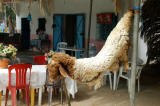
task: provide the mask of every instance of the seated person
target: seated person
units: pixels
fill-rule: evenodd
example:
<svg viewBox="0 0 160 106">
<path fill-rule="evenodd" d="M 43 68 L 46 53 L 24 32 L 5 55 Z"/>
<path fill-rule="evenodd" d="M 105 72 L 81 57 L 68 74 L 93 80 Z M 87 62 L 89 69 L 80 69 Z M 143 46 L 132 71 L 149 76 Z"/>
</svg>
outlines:
<svg viewBox="0 0 160 106">
<path fill-rule="evenodd" d="M 40 30 L 38 33 L 38 39 L 41 40 L 47 40 L 48 39 L 48 35 L 46 34 L 44 30 Z"/>
<path fill-rule="evenodd" d="M 48 48 L 49 48 L 50 44 L 50 42 L 48 38 L 48 36 L 45 32 L 44 30 L 40 30 L 38 29 L 37 31 L 38 39 L 35 39 L 31 40 L 31 46 L 34 47 L 35 47 L 41 50 L 41 51 L 45 49 Z M 45 50 L 45 51 L 46 51 L 47 50 Z"/>
</svg>

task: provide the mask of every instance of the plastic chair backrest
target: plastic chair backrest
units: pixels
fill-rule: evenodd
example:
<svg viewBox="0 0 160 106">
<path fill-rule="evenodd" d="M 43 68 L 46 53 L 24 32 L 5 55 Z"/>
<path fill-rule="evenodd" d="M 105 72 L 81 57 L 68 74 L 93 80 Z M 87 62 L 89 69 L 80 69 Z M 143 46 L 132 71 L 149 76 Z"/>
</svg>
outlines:
<svg viewBox="0 0 160 106">
<path fill-rule="evenodd" d="M 18 88 L 24 88 L 27 86 L 25 85 L 30 85 L 31 71 L 32 65 L 30 64 L 13 64 L 15 65 L 11 65 L 8 70 L 9 70 L 9 82 L 8 87 L 10 90 L 11 86 L 11 70 L 12 72 L 14 68 L 15 69 L 16 75 L 16 83 L 15 87 Z M 26 84 L 26 74 L 29 69 L 29 82 L 30 83 Z"/>
<path fill-rule="evenodd" d="M 44 65 L 46 64 L 46 61 L 45 56 L 35 56 L 33 59 L 33 64 Z"/>
<path fill-rule="evenodd" d="M 59 48 L 66 48 L 67 46 L 67 42 L 59 42 L 57 45 L 57 51 L 60 51 Z"/>
<path fill-rule="evenodd" d="M 57 44 L 57 48 L 62 48 L 60 47 L 64 48 L 67 47 L 67 42 L 60 42 Z"/>
<path fill-rule="evenodd" d="M 123 78 L 129 79 L 131 77 L 131 72 L 128 72 L 131 71 L 131 68 L 129 68 L 129 70 L 126 72 L 123 70 L 123 67 L 120 67 L 120 71 L 119 71 L 120 76 L 123 76 Z M 136 79 L 140 78 L 141 71 L 142 67 L 137 66 L 137 70 L 136 70 Z M 125 73 L 125 76 L 124 73 Z M 128 74 L 128 75 L 127 74 Z M 127 75 L 127 76 L 126 75 Z"/>
</svg>

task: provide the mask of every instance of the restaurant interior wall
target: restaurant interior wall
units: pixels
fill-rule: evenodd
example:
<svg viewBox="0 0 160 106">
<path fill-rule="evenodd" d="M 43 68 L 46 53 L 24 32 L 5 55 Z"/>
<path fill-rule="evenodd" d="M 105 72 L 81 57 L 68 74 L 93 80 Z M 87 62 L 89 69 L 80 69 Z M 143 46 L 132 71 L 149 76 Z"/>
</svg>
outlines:
<svg viewBox="0 0 160 106">
<path fill-rule="evenodd" d="M 85 18 L 85 36 L 86 40 L 84 41 L 87 41 L 88 32 L 89 8 L 90 0 L 54 0 L 54 13 L 50 16 L 45 16 L 41 13 L 37 2 L 33 2 L 33 3 L 31 6 L 31 14 L 32 18 L 31 25 L 31 39 L 35 37 L 36 31 L 36 30 L 38 27 L 38 18 L 40 18 L 45 17 L 47 21 L 46 24 L 46 31 L 49 35 L 50 40 L 51 38 L 51 42 L 52 44 L 53 31 L 52 27 L 53 21 L 53 14 L 69 14 L 80 13 L 84 13 L 86 17 Z M 90 36 L 91 42 L 94 42 L 97 46 L 99 50 L 100 50 L 104 43 L 105 42 L 101 42 L 97 41 L 96 36 L 96 15 L 99 13 L 110 12 L 114 12 L 114 4 L 113 0 L 93 0 L 93 6 L 91 24 L 91 38 Z M 20 25 L 21 21 L 21 17 L 27 17 L 28 13 L 27 7 L 28 9 L 28 3 L 24 2 L 23 2 L 18 5 L 19 12 L 18 10 L 18 14 L 19 13 L 17 17 L 17 25 L 20 30 L 21 27 Z M 120 5 L 121 10 L 120 11 L 118 15 L 119 19 L 130 7 L 133 7 L 133 1 L 129 0 L 121 0 Z M 139 38 L 139 56 L 143 58 L 145 61 L 146 57 L 145 55 L 146 53 L 146 45 L 143 41 L 143 40 Z M 52 45 L 51 43 L 51 48 L 53 48 Z M 144 50 L 140 49 L 143 48 Z"/>
<path fill-rule="evenodd" d="M 54 0 L 54 7 L 53 7 L 55 12 L 52 14 L 56 13 L 55 14 L 61 13 L 59 14 L 71 14 L 80 13 L 84 13 L 86 17 L 85 16 L 86 21 L 85 26 L 85 38 L 87 38 L 88 30 L 89 11 L 89 8 L 90 0 L 76 0 L 78 1 L 72 0 Z M 114 12 L 114 4 L 112 0 L 94 0 L 93 5 L 92 21 L 91 28 L 91 39 L 96 40 L 95 36 L 96 30 L 96 15 L 97 13 L 106 12 Z M 35 36 L 37 27 L 38 27 L 38 18 L 45 17 L 47 21 L 46 24 L 46 33 L 48 33 L 49 34 L 51 39 L 53 31 L 52 26 L 53 22 L 52 17 L 54 15 L 48 16 L 43 16 L 42 12 L 41 14 L 37 2 L 33 2 L 33 4 L 31 6 L 31 14 L 32 18 L 31 25 L 31 35 L 34 36 Z M 23 2 L 19 4 L 19 16 L 16 17 L 26 17 L 27 17 L 28 13 L 27 7 L 28 9 L 28 4 L 24 2 Z M 18 19 L 20 18 L 16 18 Z"/>
</svg>

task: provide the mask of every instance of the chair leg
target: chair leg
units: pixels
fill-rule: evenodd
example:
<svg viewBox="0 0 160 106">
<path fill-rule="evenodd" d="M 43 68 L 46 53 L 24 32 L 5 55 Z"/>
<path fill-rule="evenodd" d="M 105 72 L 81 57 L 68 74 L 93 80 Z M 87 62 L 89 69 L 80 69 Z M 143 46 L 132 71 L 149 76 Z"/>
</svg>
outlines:
<svg viewBox="0 0 160 106">
<path fill-rule="evenodd" d="M 138 92 L 140 92 L 140 80 L 138 78 Z"/>
<path fill-rule="evenodd" d="M 5 100 L 5 106 L 7 106 L 8 97 L 9 91 L 10 90 L 6 89 L 6 93 Z"/>
<path fill-rule="evenodd" d="M 27 106 L 29 106 L 30 102 L 29 104 L 29 85 L 26 89 L 26 98 Z"/>
<path fill-rule="evenodd" d="M 113 86 L 113 90 L 116 90 L 116 86 L 117 78 L 117 72 L 114 72 L 114 81 Z"/>
<path fill-rule="evenodd" d="M 38 106 L 41 106 L 42 96 L 42 88 L 43 87 L 39 88 L 39 92 L 38 101 Z"/>
<path fill-rule="evenodd" d="M 48 86 L 49 90 L 49 96 L 48 99 L 49 97 L 48 101 L 49 99 L 48 103 L 49 101 L 49 106 L 52 106 L 52 94 L 53 86 Z"/>
<path fill-rule="evenodd" d="M 34 88 L 31 88 L 31 106 L 34 106 L 34 100 L 35 92 Z"/>
<path fill-rule="evenodd" d="M 16 88 L 11 88 L 11 94 L 12 102 L 12 106 L 16 106 Z"/>
<path fill-rule="evenodd" d="M 109 76 L 110 86 L 111 91 L 112 89 L 112 82 L 111 73 Z"/>
<path fill-rule="evenodd" d="M 103 78 L 102 86 L 106 85 L 106 83 L 107 75 L 104 75 Z"/>
<path fill-rule="evenodd" d="M 116 86 L 116 91 L 118 88 L 120 76 L 118 75 Z"/>
<path fill-rule="evenodd" d="M 131 80 L 127 80 L 128 82 L 128 92 L 130 93 L 131 84 Z"/>
</svg>

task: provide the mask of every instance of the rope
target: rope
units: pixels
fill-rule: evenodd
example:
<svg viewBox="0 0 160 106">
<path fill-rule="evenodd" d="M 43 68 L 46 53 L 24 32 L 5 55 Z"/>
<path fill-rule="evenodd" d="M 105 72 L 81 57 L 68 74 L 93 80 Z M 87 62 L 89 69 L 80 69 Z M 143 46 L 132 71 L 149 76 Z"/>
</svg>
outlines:
<svg viewBox="0 0 160 106">
<path fill-rule="evenodd" d="M 141 7 L 139 6 L 134 6 L 134 10 L 141 10 Z"/>
<path fill-rule="evenodd" d="M 134 6 L 134 12 L 136 13 L 140 13 L 141 7 L 139 6 Z"/>
</svg>

